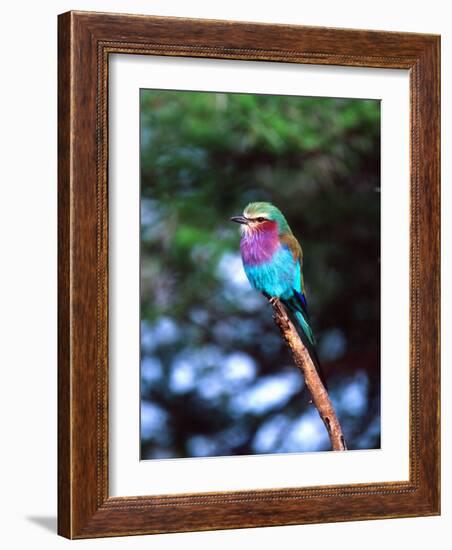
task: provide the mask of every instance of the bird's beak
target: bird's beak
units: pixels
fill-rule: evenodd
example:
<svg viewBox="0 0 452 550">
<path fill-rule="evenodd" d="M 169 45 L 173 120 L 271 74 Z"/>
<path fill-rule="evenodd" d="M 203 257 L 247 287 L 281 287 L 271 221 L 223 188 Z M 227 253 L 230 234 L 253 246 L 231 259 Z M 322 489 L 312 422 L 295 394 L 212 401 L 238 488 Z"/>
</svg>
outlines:
<svg viewBox="0 0 452 550">
<path fill-rule="evenodd" d="M 229 219 L 232 221 L 240 224 L 244 224 L 247 225 L 248 223 L 248 219 L 242 215 L 238 216 L 234 216 Z"/>
</svg>

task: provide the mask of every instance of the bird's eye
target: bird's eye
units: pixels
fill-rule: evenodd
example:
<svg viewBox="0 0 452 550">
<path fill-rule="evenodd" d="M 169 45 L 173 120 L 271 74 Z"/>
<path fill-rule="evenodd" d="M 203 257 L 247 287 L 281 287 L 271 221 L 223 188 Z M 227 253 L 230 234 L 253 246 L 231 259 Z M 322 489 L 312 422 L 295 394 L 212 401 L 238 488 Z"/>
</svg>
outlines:
<svg viewBox="0 0 452 550">
<path fill-rule="evenodd" d="M 260 223 L 265 221 L 265 218 L 263 217 L 258 217 L 257 220 L 257 222 L 261 222 Z"/>
</svg>

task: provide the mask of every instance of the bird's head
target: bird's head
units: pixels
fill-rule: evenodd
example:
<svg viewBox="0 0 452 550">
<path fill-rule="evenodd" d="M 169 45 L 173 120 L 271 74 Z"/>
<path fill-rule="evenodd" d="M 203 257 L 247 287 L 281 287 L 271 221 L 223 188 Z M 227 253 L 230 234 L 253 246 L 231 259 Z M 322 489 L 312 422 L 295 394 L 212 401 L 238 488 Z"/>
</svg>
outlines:
<svg viewBox="0 0 452 550">
<path fill-rule="evenodd" d="M 254 202 L 247 205 L 242 215 L 232 217 L 231 221 L 241 224 L 241 232 L 246 235 L 264 231 L 277 231 L 279 235 L 286 233 L 292 233 L 284 216 L 278 208 L 269 202 Z"/>
</svg>

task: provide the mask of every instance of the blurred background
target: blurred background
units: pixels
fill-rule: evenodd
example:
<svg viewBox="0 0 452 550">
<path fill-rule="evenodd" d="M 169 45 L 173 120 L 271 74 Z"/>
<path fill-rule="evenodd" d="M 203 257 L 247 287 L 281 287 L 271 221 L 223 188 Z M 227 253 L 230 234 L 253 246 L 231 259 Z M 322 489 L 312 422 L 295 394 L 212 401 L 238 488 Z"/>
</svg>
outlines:
<svg viewBox="0 0 452 550">
<path fill-rule="evenodd" d="M 349 449 L 380 448 L 380 102 L 372 100 L 141 90 L 141 459 L 255 454 L 330 450 L 328 436 L 309 395 L 274 322 L 267 301 L 249 285 L 240 262 L 238 225 L 229 222 L 230 215 L 239 214 L 250 201 L 272 201 L 282 210 L 304 250 L 304 273 L 311 320 L 321 361 Z"/>
</svg>

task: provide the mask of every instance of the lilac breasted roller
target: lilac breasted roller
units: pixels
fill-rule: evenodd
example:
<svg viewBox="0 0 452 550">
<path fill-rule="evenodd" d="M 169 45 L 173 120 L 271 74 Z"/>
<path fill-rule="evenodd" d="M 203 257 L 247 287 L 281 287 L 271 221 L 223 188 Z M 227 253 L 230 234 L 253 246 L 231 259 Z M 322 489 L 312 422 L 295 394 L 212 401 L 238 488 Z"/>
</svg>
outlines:
<svg viewBox="0 0 452 550">
<path fill-rule="evenodd" d="M 315 339 L 309 323 L 309 319 L 303 275 L 303 258 L 302 249 L 298 241 L 292 232 L 282 212 L 273 204 L 266 202 L 252 202 L 244 209 L 243 215 L 233 216 L 231 220 L 241 224 L 241 234 L 240 251 L 245 272 L 251 285 L 269 299 L 276 296 L 295 317 L 300 329 L 299 334 L 303 343 L 307 349 L 325 387 L 326 383 L 322 372 L 315 345 Z"/>
</svg>

